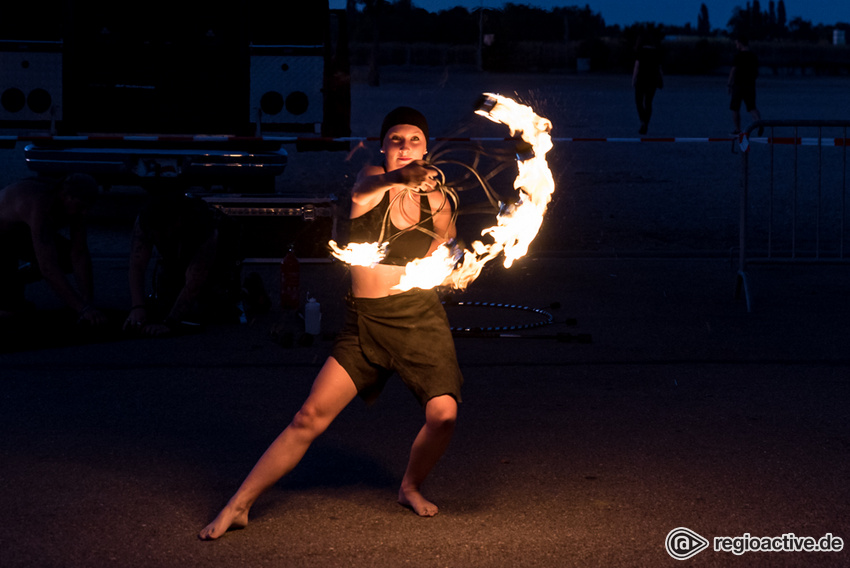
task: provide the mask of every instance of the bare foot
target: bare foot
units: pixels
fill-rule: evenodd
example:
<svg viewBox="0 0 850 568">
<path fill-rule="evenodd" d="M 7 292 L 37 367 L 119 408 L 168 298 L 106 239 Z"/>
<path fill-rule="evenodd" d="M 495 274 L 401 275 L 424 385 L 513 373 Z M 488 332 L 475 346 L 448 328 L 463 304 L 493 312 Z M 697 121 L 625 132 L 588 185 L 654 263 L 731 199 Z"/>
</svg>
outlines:
<svg viewBox="0 0 850 568">
<path fill-rule="evenodd" d="M 228 531 L 241 529 L 246 527 L 248 523 L 248 509 L 236 510 L 229 505 L 224 508 L 212 522 L 199 532 L 198 538 L 202 540 L 213 540 L 219 538 Z"/>
<path fill-rule="evenodd" d="M 438 507 L 433 503 L 429 501 L 417 490 L 409 490 L 399 489 L 398 501 L 400 504 L 413 510 L 417 515 L 425 517 L 434 517 L 438 512 Z"/>
</svg>

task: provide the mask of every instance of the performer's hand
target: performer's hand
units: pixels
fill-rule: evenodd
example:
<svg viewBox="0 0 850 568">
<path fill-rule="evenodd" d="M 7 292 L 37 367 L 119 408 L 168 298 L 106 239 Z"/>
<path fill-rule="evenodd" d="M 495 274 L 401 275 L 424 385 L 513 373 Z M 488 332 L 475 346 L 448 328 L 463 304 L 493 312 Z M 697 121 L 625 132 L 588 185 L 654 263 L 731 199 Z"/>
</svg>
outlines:
<svg viewBox="0 0 850 568">
<path fill-rule="evenodd" d="M 436 180 L 437 172 L 434 168 L 428 167 L 427 163 L 421 160 L 417 160 L 396 171 L 399 178 L 399 182 L 407 187 L 420 192 L 425 192 L 432 191 L 436 186 L 437 182 Z"/>
</svg>

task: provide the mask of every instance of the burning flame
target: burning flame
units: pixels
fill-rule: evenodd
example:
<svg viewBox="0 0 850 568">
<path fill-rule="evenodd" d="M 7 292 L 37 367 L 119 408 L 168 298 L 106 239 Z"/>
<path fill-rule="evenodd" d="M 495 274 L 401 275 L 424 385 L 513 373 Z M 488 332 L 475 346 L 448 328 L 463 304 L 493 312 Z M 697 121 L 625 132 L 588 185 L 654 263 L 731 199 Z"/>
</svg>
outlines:
<svg viewBox="0 0 850 568">
<path fill-rule="evenodd" d="M 442 244 L 428 257 L 412 261 L 406 265 L 404 274 L 395 289 L 404 290 L 442 286 L 463 289 L 479 275 L 485 264 L 504 253 L 504 267 L 509 268 L 515 260 L 524 256 L 539 230 L 554 188 L 554 181 L 544 155 L 552 148 L 550 133 L 552 126 L 550 121 L 535 114 L 532 108 L 499 95 L 486 93 L 483 102 L 475 113 L 508 126 L 513 137 L 517 132 L 529 148 L 517 157 L 518 175 L 514 183 L 519 195 L 516 202 L 502 205 L 495 225 L 482 231 L 482 236 L 487 235 L 494 241 L 488 245 L 478 240 L 472 243 L 472 250 L 461 249 L 455 242 Z M 351 265 L 368 266 L 379 263 L 384 256 L 387 243 L 350 243 L 344 250 L 331 240 L 331 251 L 335 257 Z"/>
<path fill-rule="evenodd" d="M 333 239 L 329 243 L 332 255 L 350 265 L 357 266 L 372 266 L 379 263 L 385 256 L 388 243 L 350 243 L 342 250 Z"/>
</svg>

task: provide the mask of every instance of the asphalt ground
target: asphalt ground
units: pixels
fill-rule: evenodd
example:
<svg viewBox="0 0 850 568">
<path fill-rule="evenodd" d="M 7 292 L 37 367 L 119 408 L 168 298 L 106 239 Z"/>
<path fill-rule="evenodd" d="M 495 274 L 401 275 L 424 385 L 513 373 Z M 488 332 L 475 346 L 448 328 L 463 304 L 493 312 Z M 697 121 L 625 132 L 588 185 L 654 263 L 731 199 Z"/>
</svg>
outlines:
<svg viewBox="0 0 850 568">
<path fill-rule="evenodd" d="M 492 269 L 457 299 L 540 308 L 552 314 L 553 324 L 514 331 L 519 337 L 457 337 L 456 344 L 466 383 L 455 439 L 425 488 L 442 509 L 437 518 L 420 519 L 394 502 L 409 445 L 422 419 L 421 409 L 400 382 L 392 382 L 374 407 L 355 401 L 316 443 L 300 466 L 256 504 L 249 527 L 209 544 L 194 536 L 221 507 L 267 445 L 298 408 L 331 345 L 325 336 L 308 345 L 284 346 L 271 334 L 283 316 L 277 308 L 244 324 L 210 326 L 200 333 L 164 339 L 126 339 L 118 333 L 79 345 L 3 353 L 1 504 L 8 513 L 0 537 L 2 566 L 646 566 L 677 565 L 663 548 L 667 532 L 683 526 L 710 540 L 719 536 L 822 536 L 828 533 L 847 539 L 850 460 L 847 270 L 834 266 L 811 270 L 766 267 L 758 271 L 757 309 L 750 313 L 734 297 L 734 272 L 724 260 L 528 258 L 510 270 Z M 841 566 L 849 552 L 751 552 L 740 556 L 708 549 L 686 562 L 698 566 Z M 448 307 L 454 326 L 530 326 L 546 318 L 517 309 Z M 332 293 L 344 283 L 344 271 L 336 265 L 304 265 L 304 281 L 322 301 L 325 333 L 339 325 Z M 119 297 L 124 269 L 104 260 L 97 272 L 112 274 L 112 293 Z M 590 336 L 592 343 L 557 340 L 566 339 Z M 276 267 L 255 267 L 271 278 Z"/>
<path fill-rule="evenodd" d="M 453 325 L 519 327 L 494 337 L 459 333 L 455 343 L 466 382 L 455 439 L 424 488 L 442 511 L 432 519 L 420 519 L 394 501 L 410 444 L 423 419 L 418 403 L 396 380 L 373 407 L 356 400 L 316 443 L 298 468 L 256 503 L 249 527 L 211 543 L 198 541 L 195 534 L 214 516 L 305 397 L 340 322 L 346 270 L 335 264 L 303 264 L 302 292 L 310 291 L 322 303 L 324 335 L 309 341 L 298 333 L 298 322 L 275 307 L 243 324 L 215 325 L 176 338 L 129 338 L 116 329 L 127 306 L 126 218 L 92 228 L 99 301 L 114 318 L 110 329 L 93 332 L 63 321 L 60 307 L 42 284 L 31 286 L 27 295 L 41 310 L 31 326 L 5 330 L 0 398 L 0 505 L 6 513 L 0 533 L 1 566 L 482 566 L 847 566 L 849 552 L 720 552 L 710 546 L 687 561 L 674 560 L 664 547 L 670 531 L 683 526 L 709 540 L 728 536 L 848 538 L 850 453 L 847 265 L 752 265 L 749 276 L 752 311 L 735 294 L 735 179 L 739 162 L 726 145 L 675 159 L 647 160 L 645 155 L 614 160 L 599 148 L 568 153 L 557 172 L 563 192 L 535 251 L 508 270 L 493 265 L 465 292 L 446 299 L 544 309 L 553 319 L 522 308 L 448 306 Z M 252 265 L 262 276 L 274 296 L 276 266 Z M 383 100 L 385 90 L 364 91 L 357 100 Z M 292 343 L 273 331 L 292 330 Z M 669 189 L 685 188 L 687 200 Z"/>
</svg>

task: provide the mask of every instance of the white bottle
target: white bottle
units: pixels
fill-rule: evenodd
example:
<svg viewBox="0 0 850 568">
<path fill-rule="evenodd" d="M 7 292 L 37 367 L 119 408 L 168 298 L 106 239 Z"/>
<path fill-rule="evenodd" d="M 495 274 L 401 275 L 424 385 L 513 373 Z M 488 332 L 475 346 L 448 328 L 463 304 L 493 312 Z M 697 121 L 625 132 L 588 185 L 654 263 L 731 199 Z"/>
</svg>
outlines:
<svg viewBox="0 0 850 568">
<path fill-rule="evenodd" d="M 305 332 L 314 335 L 319 335 L 321 331 L 321 316 L 320 305 L 315 298 L 310 297 L 306 303 L 304 311 L 305 328 Z"/>
</svg>

